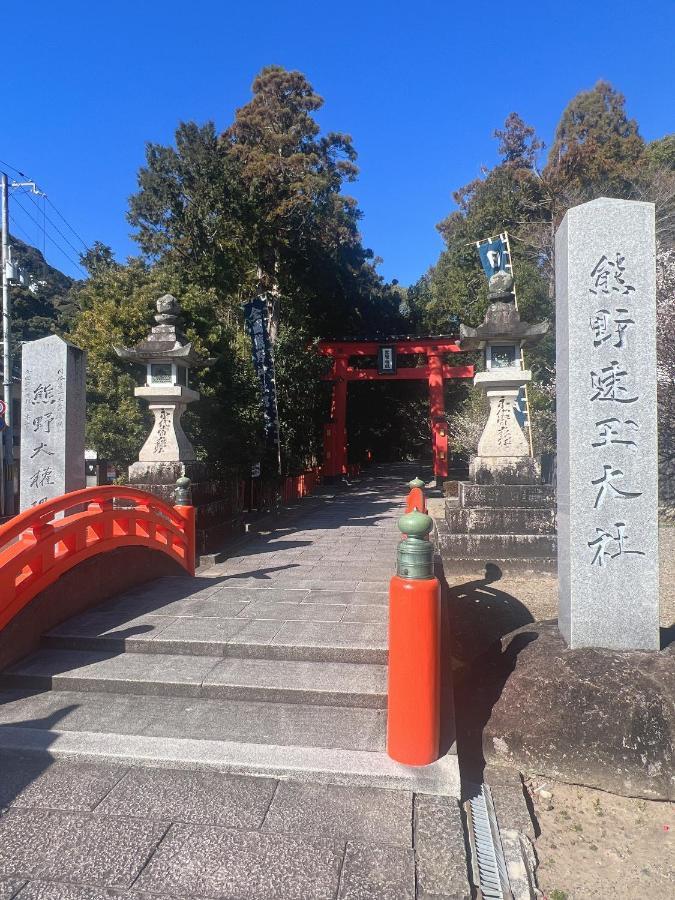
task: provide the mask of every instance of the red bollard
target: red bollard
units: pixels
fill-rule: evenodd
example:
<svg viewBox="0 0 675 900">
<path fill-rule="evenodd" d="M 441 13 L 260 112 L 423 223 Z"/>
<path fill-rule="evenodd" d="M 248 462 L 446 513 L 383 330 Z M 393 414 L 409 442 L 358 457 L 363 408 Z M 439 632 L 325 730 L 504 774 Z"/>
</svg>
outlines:
<svg viewBox="0 0 675 900">
<path fill-rule="evenodd" d="M 426 538 L 433 525 L 430 518 L 416 510 L 399 519 L 399 529 L 409 536 L 398 545 L 397 575 L 392 577 L 390 584 L 387 751 L 390 758 L 407 765 L 422 766 L 438 760 L 440 733 L 440 585 L 432 573 L 434 548 Z"/>
<path fill-rule="evenodd" d="M 416 478 L 409 482 L 410 491 L 406 499 L 405 513 L 411 512 L 414 508 L 424 513 L 427 512 L 426 502 L 424 492 L 424 483 L 420 478 Z"/>
</svg>

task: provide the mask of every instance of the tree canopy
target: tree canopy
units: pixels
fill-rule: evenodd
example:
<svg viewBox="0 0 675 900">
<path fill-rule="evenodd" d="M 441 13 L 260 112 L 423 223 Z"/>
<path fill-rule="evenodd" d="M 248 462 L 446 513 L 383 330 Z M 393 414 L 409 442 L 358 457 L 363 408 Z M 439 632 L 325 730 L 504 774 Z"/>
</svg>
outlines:
<svg viewBox="0 0 675 900">
<path fill-rule="evenodd" d="M 514 111 L 495 132 L 499 162 L 454 192 L 455 208 L 437 227 L 446 245 L 435 264 L 409 287 L 385 283 L 377 270 L 377 259 L 359 235 L 361 211 L 349 191 L 358 174 L 356 148 L 347 132 L 323 132 L 316 117 L 324 102 L 302 73 L 268 65 L 254 78 L 250 101 L 234 112 L 230 125 L 220 131 L 214 123 L 179 122 L 172 145 L 149 143 L 127 214 L 140 253 L 123 264 L 99 241 L 81 257 L 89 278 L 75 283 L 48 275 L 37 287 L 15 291 L 16 333 L 21 341 L 60 329 L 89 352 L 88 444 L 122 467 L 135 459 L 147 431 L 147 410 L 132 395 L 139 374 L 116 357 L 112 344 L 132 344 L 146 335 L 157 296 L 168 291 L 180 298 L 185 330 L 202 355 L 218 358 L 215 366 L 198 374 L 202 399 L 185 415 L 185 425 L 201 458 L 220 466 L 247 465 L 264 457 L 258 384 L 250 360 L 250 342 L 244 329 L 242 304 L 261 292 L 266 298 L 275 354 L 284 470 L 292 473 L 320 458 L 321 427 L 328 414 L 328 387 L 320 382 L 326 366 L 314 347 L 321 337 L 456 332 L 459 321 L 479 325 L 487 303 L 487 282 L 478 261 L 475 241 L 507 230 L 510 235 L 519 306 L 527 320 L 555 319 L 553 236 L 567 208 L 602 195 L 655 201 L 660 260 L 672 259 L 675 229 L 675 134 L 647 143 L 626 111 L 625 98 L 606 81 L 579 93 L 563 110 L 549 149 L 533 127 Z M 388 434 L 392 453 L 410 451 L 426 427 L 426 399 L 414 385 L 390 386 L 391 402 L 373 385 L 351 392 L 350 413 L 355 448 L 368 446 L 368 433 Z M 554 440 L 554 331 L 527 356 L 537 383 L 531 394 L 537 451 L 551 448 Z M 456 434 L 474 435 L 473 419 L 484 413 L 463 385 L 448 385 L 447 407 L 455 418 L 464 410 Z M 669 354 L 672 310 L 661 298 L 660 356 Z M 34 256 L 34 266 L 44 272 L 44 260 Z M 673 435 L 663 438 L 663 447 L 675 445 Z M 670 279 L 660 277 L 660 298 Z"/>
</svg>

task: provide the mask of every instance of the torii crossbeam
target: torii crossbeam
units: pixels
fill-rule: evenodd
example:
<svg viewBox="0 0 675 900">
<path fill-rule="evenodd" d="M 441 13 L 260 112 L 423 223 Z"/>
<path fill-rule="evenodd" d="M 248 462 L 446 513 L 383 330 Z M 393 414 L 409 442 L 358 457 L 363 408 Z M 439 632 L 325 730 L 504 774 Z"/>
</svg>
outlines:
<svg viewBox="0 0 675 900">
<path fill-rule="evenodd" d="M 448 476 L 448 439 L 443 387 L 445 378 L 474 378 L 474 365 L 453 366 L 444 362 L 444 355 L 461 352 L 455 336 L 412 337 L 393 337 L 387 340 L 327 340 L 319 342 L 319 352 L 333 360 L 331 372 L 325 377 L 333 383 L 331 421 L 324 426 L 324 477 L 337 478 L 347 472 L 347 456 L 348 438 L 346 428 L 347 390 L 349 382 L 380 380 L 427 380 L 429 387 L 430 409 L 434 473 L 438 480 Z M 397 366 L 397 356 L 420 354 L 426 355 L 427 364 L 401 368 Z M 378 357 L 378 368 L 363 368 L 350 365 L 351 360 L 360 357 Z"/>
</svg>

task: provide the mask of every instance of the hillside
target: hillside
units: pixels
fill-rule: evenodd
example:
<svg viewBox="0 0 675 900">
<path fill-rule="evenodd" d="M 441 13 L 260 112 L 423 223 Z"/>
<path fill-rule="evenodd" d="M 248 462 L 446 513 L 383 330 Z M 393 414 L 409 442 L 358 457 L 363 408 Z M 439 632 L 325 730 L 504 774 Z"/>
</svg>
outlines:
<svg viewBox="0 0 675 900">
<path fill-rule="evenodd" d="M 61 319 L 68 314 L 71 305 L 68 294 L 75 281 L 56 268 L 48 264 L 40 250 L 10 235 L 13 261 L 18 264 L 28 279 L 25 285 L 12 285 L 11 289 L 13 338 L 16 343 L 40 338 L 52 333 Z"/>
</svg>

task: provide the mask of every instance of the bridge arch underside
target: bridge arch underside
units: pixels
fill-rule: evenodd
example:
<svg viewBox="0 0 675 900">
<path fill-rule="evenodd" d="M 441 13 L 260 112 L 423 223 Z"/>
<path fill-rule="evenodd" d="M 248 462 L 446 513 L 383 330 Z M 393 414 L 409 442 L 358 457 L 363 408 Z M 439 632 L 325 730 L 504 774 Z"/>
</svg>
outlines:
<svg viewBox="0 0 675 900">
<path fill-rule="evenodd" d="M 386 341 L 322 341 L 319 346 L 320 352 L 332 360 L 331 372 L 326 378 L 332 385 L 330 420 L 324 427 L 324 478 L 335 479 L 347 473 L 349 462 L 359 462 L 370 454 L 375 460 L 386 461 L 391 458 L 393 446 L 403 453 L 409 448 L 414 455 L 427 456 L 418 450 L 426 429 L 436 480 L 447 478 L 449 457 L 452 452 L 451 437 L 448 433 L 448 415 L 464 392 L 458 385 L 467 384 L 474 374 L 474 365 L 454 365 L 453 355 L 461 352 L 454 336 L 392 338 Z M 428 398 L 425 429 L 420 399 Z M 370 441 L 368 437 L 369 414 L 372 422 Z M 395 435 L 392 430 L 398 424 L 401 433 Z M 383 445 L 388 431 L 389 446 Z M 409 416 L 403 424 L 401 414 Z"/>
<path fill-rule="evenodd" d="M 42 635 L 70 618 L 115 596 L 147 582 L 165 576 L 186 575 L 185 568 L 165 553 L 145 546 L 122 546 L 110 551 L 94 555 L 76 565 L 64 573 L 52 584 L 36 595 L 0 632 L 0 671 L 37 649 Z"/>
</svg>

